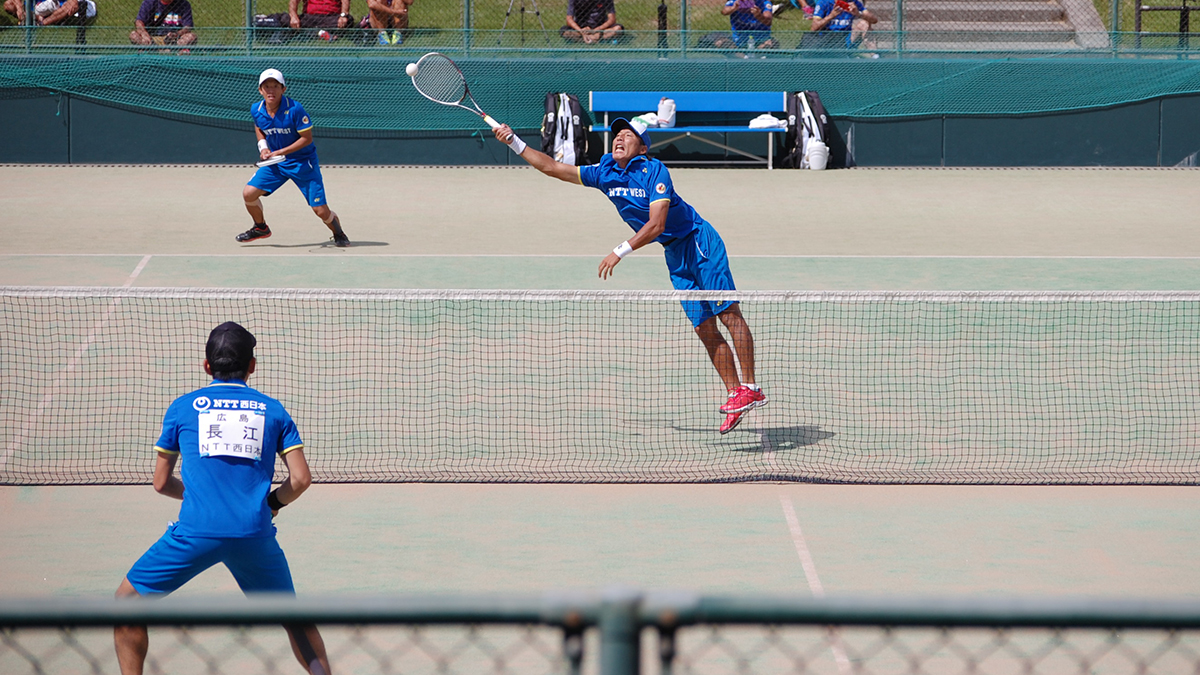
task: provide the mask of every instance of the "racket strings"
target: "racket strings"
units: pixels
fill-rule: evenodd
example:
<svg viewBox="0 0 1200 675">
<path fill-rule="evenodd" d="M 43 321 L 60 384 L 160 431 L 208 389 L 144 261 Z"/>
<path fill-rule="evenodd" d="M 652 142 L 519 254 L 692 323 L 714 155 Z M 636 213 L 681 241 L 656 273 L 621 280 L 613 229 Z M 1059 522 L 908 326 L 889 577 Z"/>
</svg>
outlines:
<svg viewBox="0 0 1200 675">
<path fill-rule="evenodd" d="M 425 56 L 418 63 L 418 72 L 413 78 L 414 86 L 427 97 L 441 103 L 451 104 L 460 102 L 466 94 L 466 85 L 465 80 L 458 68 L 451 60 L 443 56 Z"/>
</svg>

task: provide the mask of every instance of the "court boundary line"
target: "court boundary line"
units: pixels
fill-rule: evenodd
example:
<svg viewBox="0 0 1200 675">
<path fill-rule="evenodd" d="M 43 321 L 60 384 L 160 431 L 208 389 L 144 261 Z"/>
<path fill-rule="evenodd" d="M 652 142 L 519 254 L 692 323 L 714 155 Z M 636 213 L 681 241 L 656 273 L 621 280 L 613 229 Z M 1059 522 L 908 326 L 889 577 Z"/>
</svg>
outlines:
<svg viewBox="0 0 1200 675">
<path fill-rule="evenodd" d="M 1200 261 L 1200 256 L 1131 256 L 1097 255 L 930 255 L 860 254 L 743 254 L 728 256 L 732 259 L 805 259 L 940 260 L 944 259 L 955 260 L 1137 260 L 1160 261 L 1169 260 Z M 0 253 L 0 258 L 27 257 L 173 257 L 232 258 L 260 257 L 312 259 L 312 253 L 250 253 Z M 600 253 L 574 254 L 521 254 L 495 254 L 489 253 L 469 254 L 413 253 L 372 253 L 359 256 L 369 258 L 598 258 Z"/>
<path fill-rule="evenodd" d="M 67 366 L 56 373 L 54 378 L 36 409 L 26 417 L 24 424 L 0 457 L 0 470 L 5 468 L 9 460 L 24 443 L 36 421 L 40 419 L 46 407 L 54 400 L 66 377 L 74 370 L 94 341 L 98 333 L 105 327 L 113 312 L 122 300 L 122 295 L 113 298 L 104 314 L 94 323 L 85 339 L 68 362 Z M 131 288 L 136 279 L 146 267 L 153 256 L 148 254 L 143 256 L 120 288 L 125 289 Z"/>
<path fill-rule="evenodd" d="M 820 581 L 813 558 L 802 531 L 794 505 L 790 497 L 785 494 L 779 494 L 780 502 L 793 544 L 799 559 L 811 593 L 816 598 L 822 598 L 826 596 L 823 586 Z M 830 627 L 830 647 L 840 673 L 850 673 L 850 661 L 838 634 L 837 629 Z"/>
</svg>

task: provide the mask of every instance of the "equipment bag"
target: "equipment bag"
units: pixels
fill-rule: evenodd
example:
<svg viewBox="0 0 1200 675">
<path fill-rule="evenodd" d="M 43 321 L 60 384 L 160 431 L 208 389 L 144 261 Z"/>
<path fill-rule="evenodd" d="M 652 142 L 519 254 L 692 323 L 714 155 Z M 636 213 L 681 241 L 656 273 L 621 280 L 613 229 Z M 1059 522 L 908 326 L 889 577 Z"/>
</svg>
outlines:
<svg viewBox="0 0 1200 675">
<path fill-rule="evenodd" d="M 545 113 L 542 126 L 542 151 L 559 162 L 578 166 L 586 163 L 587 151 L 587 135 L 583 125 L 583 113 L 577 97 L 567 93 L 551 92 L 545 96 Z"/>
<path fill-rule="evenodd" d="M 785 135 L 784 146 L 786 153 L 781 161 L 784 168 L 809 168 L 806 160 L 809 140 L 818 141 L 828 146 L 833 130 L 825 109 L 817 93 L 812 91 L 802 91 L 789 94 L 786 105 L 787 118 L 787 131 Z"/>
</svg>

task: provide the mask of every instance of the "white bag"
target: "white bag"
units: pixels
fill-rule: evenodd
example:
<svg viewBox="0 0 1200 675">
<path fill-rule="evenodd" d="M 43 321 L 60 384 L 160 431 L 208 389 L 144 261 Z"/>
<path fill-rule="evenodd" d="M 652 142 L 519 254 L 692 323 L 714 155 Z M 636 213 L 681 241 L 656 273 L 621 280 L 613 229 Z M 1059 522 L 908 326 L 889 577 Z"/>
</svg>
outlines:
<svg viewBox="0 0 1200 675">
<path fill-rule="evenodd" d="M 829 154 L 829 147 L 823 142 L 814 138 L 812 138 L 807 141 L 805 152 L 805 162 L 810 170 L 824 170 L 827 166 Z"/>
<path fill-rule="evenodd" d="M 674 127 L 676 114 L 676 102 L 672 99 L 663 96 L 659 103 L 657 113 L 657 126 L 664 128 Z"/>
</svg>

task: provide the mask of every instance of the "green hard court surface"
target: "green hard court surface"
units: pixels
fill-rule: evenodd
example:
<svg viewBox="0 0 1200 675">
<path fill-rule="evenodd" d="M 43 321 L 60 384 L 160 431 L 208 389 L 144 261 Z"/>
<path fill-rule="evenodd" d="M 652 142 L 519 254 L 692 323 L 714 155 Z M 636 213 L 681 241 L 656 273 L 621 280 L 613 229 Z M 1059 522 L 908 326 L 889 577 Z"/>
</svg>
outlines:
<svg viewBox="0 0 1200 675">
<path fill-rule="evenodd" d="M 719 592 L 807 592 L 815 594 L 1031 594 L 1171 597 L 1200 595 L 1193 563 L 1200 551 L 1200 493 L 1192 487 L 1053 487 L 753 485 L 317 485 L 277 520 L 298 588 L 303 593 L 527 591 L 622 584 Z M 243 287 L 669 289 L 660 253 L 651 248 L 624 259 L 609 282 L 596 279 L 596 265 L 629 232 L 602 195 L 521 169 L 325 167 L 328 197 L 356 246 L 343 250 L 326 245 L 327 233 L 290 185 L 265 201 L 274 237 L 245 247 L 232 240 L 248 223 L 239 198 L 248 167 L 0 167 L 4 246 L 0 258 L 0 285 L 205 286 Z M 746 289 L 821 289 L 1200 290 L 1200 233 L 1196 227 L 1200 174 L 1187 170 L 864 170 L 820 172 L 674 169 L 675 188 L 723 233 L 739 287 Z M 124 572 L 177 513 L 177 503 L 154 494 L 151 487 L 0 487 L 0 595 L 103 595 L 113 591 Z M 236 593 L 224 569 L 208 571 L 180 593 Z"/>
</svg>

